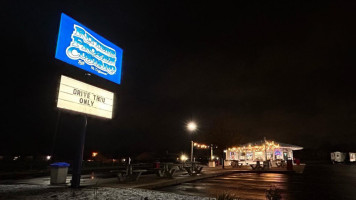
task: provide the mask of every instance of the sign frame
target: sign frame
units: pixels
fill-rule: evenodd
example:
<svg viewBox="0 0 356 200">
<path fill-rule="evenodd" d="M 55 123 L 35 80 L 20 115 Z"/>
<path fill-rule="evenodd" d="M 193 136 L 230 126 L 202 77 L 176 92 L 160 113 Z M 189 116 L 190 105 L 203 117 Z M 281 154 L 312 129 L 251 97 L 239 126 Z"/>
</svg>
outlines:
<svg viewBox="0 0 356 200">
<path fill-rule="evenodd" d="M 57 108 L 59 109 L 76 113 L 83 115 L 88 115 L 108 119 L 113 119 L 114 110 L 115 102 L 115 93 L 97 87 L 75 79 L 69 77 L 61 74 L 60 83 L 58 88 L 57 103 Z"/>
</svg>

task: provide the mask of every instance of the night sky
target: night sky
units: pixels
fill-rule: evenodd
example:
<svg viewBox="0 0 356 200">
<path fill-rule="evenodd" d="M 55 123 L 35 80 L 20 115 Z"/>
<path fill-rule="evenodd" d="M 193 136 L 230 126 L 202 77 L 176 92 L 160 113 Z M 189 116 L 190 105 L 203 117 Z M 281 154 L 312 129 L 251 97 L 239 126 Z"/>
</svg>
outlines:
<svg viewBox="0 0 356 200">
<path fill-rule="evenodd" d="M 151 152 L 189 152 L 190 137 L 205 144 L 214 143 L 225 146 L 267 138 L 308 148 L 325 144 L 355 144 L 356 138 L 355 46 L 356 28 L 355 3 L 282 1 L 241 2 L 232 4 L 220 0 L 210 4 L 204 1 L 11 1 L 4 1 L 1 6 L 1 42 L 3 50 L 1 54 L 1 88 L 2 116 L 0 154 L 49 154 L 55 146 L 55 153 L 70 153 L 81 127 L 79 115 L 57 110 L 56 100 L 60 74 L 66 75 L 115 93 L 116 100 L 113 120 L 88 117 L 85 152 L 94 150 L 108 154 L 123 155 Z M 121 86 L 94 75 L 85 78 L 84 71 L 54 58 L 60 18 L 62 11 L 124 50 Z M 185 124 L 192 119 L 198 124 L 199 129 L 192 137 L 185 128 Z"/>
</svg>

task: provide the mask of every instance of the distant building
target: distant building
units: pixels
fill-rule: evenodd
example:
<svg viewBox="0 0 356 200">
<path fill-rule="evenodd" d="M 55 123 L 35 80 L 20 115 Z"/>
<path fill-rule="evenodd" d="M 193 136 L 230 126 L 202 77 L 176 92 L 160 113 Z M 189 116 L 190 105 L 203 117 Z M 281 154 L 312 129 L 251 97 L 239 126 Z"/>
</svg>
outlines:
<svg viewBox="0 0 356 200">
<path fill-rule="evenodd" d="M 352 152 L 349 152 L 350 163 L 351 162 L 356 162 L 356 153 Z"/>
<path fill-rule="evenodd" d="M 350 152 L 346 153 L 337 151 L 335 152 L 331 152 L 331 155 L 330 153 L 332 163 L 339 163 L 348 162 L 352 163 L 356 162 L 356 153 L 352 152 Z"/>
<path fill-rule="evenodd" d="M 230 161 L 236 161 L 248 163 L 253 163 L 257 161 L 261 161 L 272 160 L 270 161 L 278 160 L 282 160 L 286 161 L 289 160 L 293 160 L 293 151 L 297 150 L 301 150 L 304 148 L 299 146 L 288 144 L 278 142 L 274 141 L 261 140 L 261 141 L 252 142 L 246 144 L 228 148 L 226 151 L 226 165 L 230 165 Z"/>
<path fill-rule="evenodd" d="M 333 163 L 337 162 L 335 163 L 340 163 L 344 162 L 346 157 L 346 153 L 341 152 L 337 151 L 336 152 L 332 152 L 331 155 L 331 160 Z"/>
</svg>

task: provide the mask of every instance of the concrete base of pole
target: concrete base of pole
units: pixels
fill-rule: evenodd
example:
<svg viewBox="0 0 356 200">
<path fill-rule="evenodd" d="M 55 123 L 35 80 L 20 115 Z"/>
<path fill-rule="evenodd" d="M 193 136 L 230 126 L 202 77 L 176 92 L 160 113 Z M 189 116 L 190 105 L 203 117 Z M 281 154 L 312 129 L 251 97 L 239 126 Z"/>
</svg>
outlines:
<svg viewBox="0 0 356 200">
<path fill-rule="evenodd" d="M 215 167 L 215 161 L 209 161 L 209 167 Z"/>
</svg>

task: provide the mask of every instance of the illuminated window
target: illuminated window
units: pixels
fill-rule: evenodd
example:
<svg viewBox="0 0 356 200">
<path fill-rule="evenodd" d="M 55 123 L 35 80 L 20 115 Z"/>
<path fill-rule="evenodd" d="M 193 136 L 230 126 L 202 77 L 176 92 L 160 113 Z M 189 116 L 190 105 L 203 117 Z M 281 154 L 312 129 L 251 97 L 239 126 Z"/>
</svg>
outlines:
<svg viewBox="0 0 356 200">
<path fill-rule="evenodd" d="M 230 156 L 231 160 L 235 160 L 235 152 L 230 152 Z"/>
<path fill-rule="evenodd" d="M 263 155 L 264 157 L 263 153 L 264 152 L 255 152 L 255 160 L 263 160 Z"/>
<path fill-rule="evenodd" d="M 252 160 L 253 158 L 253 153 L 251 152 L 247 152 L 246 155 L 246 160 Z"/>
<path fill-rule="evenodd" d="M 282 156 L 280 151 L 278 150 L 276 150 L 275 153 L 275 159 L 282 159 Z"/>
<path fill-rule="evenodd" d="M 240 160 L 245 160 L 245 155 L 246 155 L 243 151 L 240 155 Z"/>
</svg>

